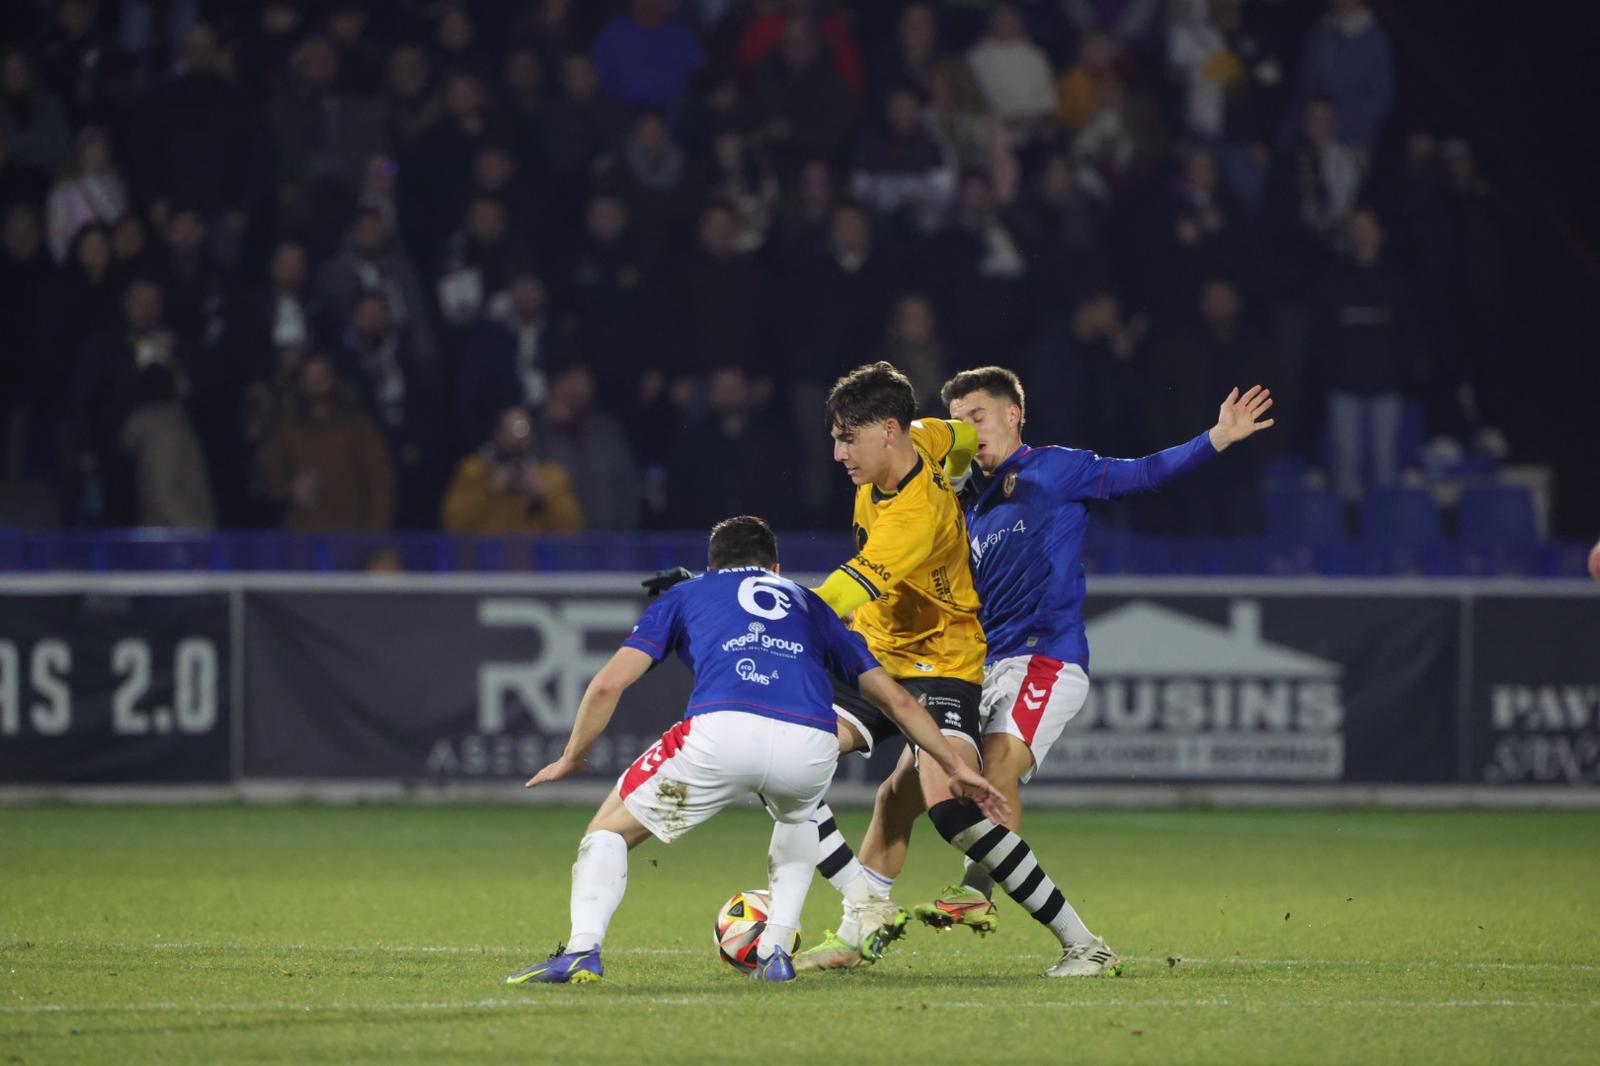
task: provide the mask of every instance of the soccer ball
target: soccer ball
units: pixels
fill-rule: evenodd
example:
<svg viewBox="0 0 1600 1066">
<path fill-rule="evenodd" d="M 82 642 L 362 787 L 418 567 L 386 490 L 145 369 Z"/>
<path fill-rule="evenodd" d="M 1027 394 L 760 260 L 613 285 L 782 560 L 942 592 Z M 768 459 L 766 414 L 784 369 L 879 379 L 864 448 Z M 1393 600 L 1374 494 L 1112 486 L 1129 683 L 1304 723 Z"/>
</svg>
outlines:
<svg viewBox="0 0 1600 1066">
<path fill-rule="evenodd" d="M 747 972 L 753 971 L 756 967 L 758 945 L 772 905 L 767 890 L 748 890 L 734 895 L 719 909 L 715 924 L 714 935 L 721 959 L 736 969 Z M 793 955 L 799 947 L 800 937 L 798 928 L 788 952 Z"/>
</svg>

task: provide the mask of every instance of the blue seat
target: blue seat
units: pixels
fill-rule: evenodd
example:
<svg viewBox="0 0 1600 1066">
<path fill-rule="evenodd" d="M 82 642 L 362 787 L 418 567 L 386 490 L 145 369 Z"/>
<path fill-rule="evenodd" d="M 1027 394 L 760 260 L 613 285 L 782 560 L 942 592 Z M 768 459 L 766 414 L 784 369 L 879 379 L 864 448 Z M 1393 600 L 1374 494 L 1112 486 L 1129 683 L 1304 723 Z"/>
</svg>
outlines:
<svg viewBox="0 0 1600 1066">
<path fill-rule="evenodd" d="M 1215 542 L 1212 550 L 1217 563 L 1217 572 L 1225 575 L 1248 576 L 1270 576 L 1272 572 L 1269 545 L 1263 538 L 1243 537 L 1225 539 Z"/>
<path fill-rule="evenodd" d="M 1547 545 L 1542 553 L 1542 573 L 1546 576 L 1584 578 L 1589 577 L 1587 559 L 1592 546 L 1592 541 L 1558 540 Z"/>
<path fill-rule="evenodd" d="M 1440 553 L 1444 544 L 1438 506 L 1432 494 L 1426 490 L 1411 488 L 1382 488 L 1371 490 L 1363 502 L 1361 540 L 1367 570 L 1377 574 L 1409 574 L 1436 573 L 1445 567 Z"/>
<path fill-rule="evenodd" d="M 1519 486 L 1495 486 L 1468 489 L 1463 492 L 1460 501 L 1460 541 L 1465 548 L 1535 548 L 1540 542 L 1532 497 L 1526 489 Z"/>
<path fill-rule="evenodd" d="M 1347 541 L 1342 505 L 1336 495 L 1326 489 L 1298 489 L 1267 494 L 1266 503 L 1268 539 L 1278 545 L 1313 551 L 1345 546 Z"/>
<path fill-rule="evenodd" d="M 1313 468 L 1309 461 L 1300 456 L 1291 454 L 1281 456 L 1268 460 L 1262 467 L 1262 489 L 1266 492 L 1288 491 L 1303 488 L 1312 476 Z"/>
<path fill-rule="evenodd" d="M 1362 540 L 1370 545 L 1391 545 L 1423 550 L 1439 543 L 1443 540 L 1438 506 L 1432 494 L 1426 490 L 1414 488 L 1378 488 L 1368 493 L 1362 508 Z"/>
<path fill-rule="evenodd" d="M 1541 543 L 1531 494 L 1520 486 L 1494 486 L 1468 489 L 1461 494 L 1459 513 L 1460 523 L 1459 540 L 1465 572 L 1479 574 L 1535 574 L 1541 571 Z"/>
<path fill-rule="evenodd" d="M 1181 536 L 1140 535 L 1127 538 L 1115 551 L 1115 565 L 1123 573 L 1156 576 L 1169 575 L 1211 574 L 1217 572 L 1216 560 L 1210 544 L 1203 539 Z"/>
</svg>

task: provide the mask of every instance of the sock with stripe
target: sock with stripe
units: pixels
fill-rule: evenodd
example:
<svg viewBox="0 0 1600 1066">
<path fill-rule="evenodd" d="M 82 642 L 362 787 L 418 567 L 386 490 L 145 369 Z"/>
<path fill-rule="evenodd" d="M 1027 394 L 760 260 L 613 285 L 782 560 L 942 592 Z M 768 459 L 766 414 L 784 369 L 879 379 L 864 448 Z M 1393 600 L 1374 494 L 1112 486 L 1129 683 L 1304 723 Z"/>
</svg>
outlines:
<svg viewBox="0 0 1600 1066">
<path fill-rule="evenodd" d="M 816 826 L 818 847 L 816 868 L 844 898 L 843 914 L 836 934 L 848 944 L 859 945 L 860 931 L 855 909 L 873 898 L 872 886 L 863 868 L 838 829 L 832 810 L 825 803 L 820 805 L 812 819 Z"/>
<path fill-rule="evenodd" d="M 852 850 L 839 831 L 831 808 L 826 803 L 819 805 L 811 821 L 815 824 L 818 841 L 818 858 L 815 868 L 850 902 L 864 902 L 868 896 L 865 884 L 860 884 L 862 868 Z M 861 897 L 857 900 L 850 900 L 853 893 Z"/>
<path fill-rule="evenodd" d="M 1091 941 L 1093 935 L 1037 861 L 1030 846 L 1016 833 L 987 819 L 975 805 L 954 800 L 946 800 L 933 806 L 928 813 L 941 835 L 990 876 L 1010 898 L 1053 932 L 1063 946 Z"/>
</svg>

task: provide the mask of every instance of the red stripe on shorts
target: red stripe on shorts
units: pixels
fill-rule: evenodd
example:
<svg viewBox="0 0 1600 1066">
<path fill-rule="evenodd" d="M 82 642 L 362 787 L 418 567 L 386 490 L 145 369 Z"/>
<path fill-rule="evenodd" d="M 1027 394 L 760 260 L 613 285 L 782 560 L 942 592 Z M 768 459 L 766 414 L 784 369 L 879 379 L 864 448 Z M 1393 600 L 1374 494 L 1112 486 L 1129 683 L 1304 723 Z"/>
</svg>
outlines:
<svg viewBox="0 0 1600 1066">
<path fill-rule="evenodd" d="M 1048 705 L 1056 682 L 1063 667 L 1062 661 L 1043 656 L 1032 656 L 1012 711 L 1012 717 L 1018 728 L 1024 742 L 1031 745 L 1045 709 Z"/>
<path fill-rule="evenodd" d="M 659 769 L 663 762 L 681 750 L 690 731 L 691 719 L 686 718 L 678 722 L 663 734 L 660 740 L 639 757 L 624 774 L 619 790 L 619 798 L 625 798 L 640 785 L 652 777 Z"/>
</svg>

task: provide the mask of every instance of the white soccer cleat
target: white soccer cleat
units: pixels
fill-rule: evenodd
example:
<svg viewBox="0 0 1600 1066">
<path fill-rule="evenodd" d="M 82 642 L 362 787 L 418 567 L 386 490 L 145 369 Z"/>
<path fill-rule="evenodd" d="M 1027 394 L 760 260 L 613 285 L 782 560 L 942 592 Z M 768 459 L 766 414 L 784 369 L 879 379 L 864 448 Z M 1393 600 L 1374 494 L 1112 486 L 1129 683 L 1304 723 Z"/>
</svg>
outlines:
<svg viewBox="0 0 1600 1066">
<path fill-rule="evenodd" d="M 1102 938 L 1097 936 L 1090 942 L 1071 945 L 1065 948 L 1059 961 L 1043 974 L 1047 977 L 1094 977 L 1119 975 L 1122 967 L 1120 958 L 1109 947 Z"/>
<path fill-rule="evenodd" d="M 904 935 L 909 916 L 905 910 L 888 899 L 872 899 L 862 905 L 854 912 L 862 932 L 860 953 L 867 962 L 874 962 L 881 959 L 888 945 Z"/>
</svg>

